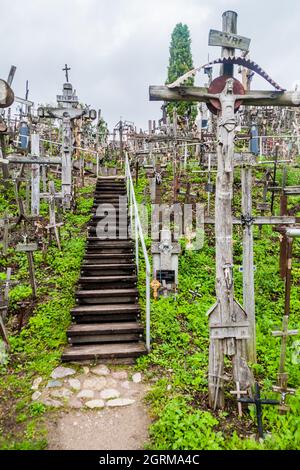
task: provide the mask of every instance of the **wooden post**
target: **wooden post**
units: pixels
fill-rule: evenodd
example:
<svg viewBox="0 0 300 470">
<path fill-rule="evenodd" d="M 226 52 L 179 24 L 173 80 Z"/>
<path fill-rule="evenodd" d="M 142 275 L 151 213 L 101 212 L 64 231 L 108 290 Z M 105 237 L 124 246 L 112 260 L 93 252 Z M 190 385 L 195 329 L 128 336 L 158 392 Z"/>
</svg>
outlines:
<svg viewBox="0 0 300 470">
<path fill-rule="evenodd" d="M 250 337 L 248 341 L 248 358 L 251 363 L 256 363 L 256 333 L 255 310 L 254 274 L 253 249 L 253 236 L 252 213 L 252 170 L 249 166 L 241 169 L 242 187 L 242 211 L 244 223 L 243 230 L 243 307 L 247 314 L 249 323 L 249 333 Z"/>
<path fill-rule="evenodd" d="M 27 235 L 24 236 L 24 243 L 19 243 L 16 248 L 17 253 L 18 252 L 25 252 L 27 256 L 29 268 L 29 272 L 30 282 L 32 289 L 33 298 L 35 299 L 37 295 L 37 291 L 34 266 L 33 252 L 38 250 L 36 249 L 38 248 L 36 243 L 27 243 Z"/>
<path fill-rule="evenodd" d="M 70 208 L 71 204 L 72 170 L 72 142 L 71 123 L 69 114 L 66 112 L 63 118 L 62 127 L 63 125 L 63 134 L 62 157 L 62 190 L 63 204 L 65 208 Z"/>
<path fill-rule="evenodd" d="M 238 16 L 236 12 L 232 11 L 225 11 L 222 16 L 222 32 L 228 33 L 237 34 L 237 18 Z M 233 76 L 234 68 L 233 64 L 226 64 L 221 66 L 220 76 L 221 75 Z M 235 49 L 226 47 L 222 47 L 222 57 L 228 58 L 229 57 L 233 57 L 235 54 Z"/>
<path fill-rule="evenodd" d="M 282 279 L 284 279 L 286 275 L 287 269 L 287 247 L 288 249 L 287 237 L 285 233 L 284 232 L 280 234 L 280 275 Z M 287 215 L 288 205 L 288 195 L 283 192 L 281 193 L 280 204 L 280 215 L 283 216 Z"/>
<path fill-rule="evenodd" d="M 31 179 L 31 214 L 34 216 L 38 216 L 40 212 L 40 164 L 32 164 L 31 167 L 32 174 Z M 40 145 L 39 134 L 35 133 L 31 135 L 31 153 L 35 156 L 40 157 Z"/>
<path fill-rule="evenodd" d="M 278 378 L 278 385 L 283 388 L 287 388 L 288 375 L 285 371 L 286 354 L 287 344 L 287 340 L 289 336 L 294 336 L 298 335 L 299 331 L 297 330 L 288 330 L 288 324 L 289 316 L 284 314 L 282 326 L 282 331 L 272 331 L 272 335 L 276 337 L 281 337 L 281 349 L 279 369 Z"/>
</svg>

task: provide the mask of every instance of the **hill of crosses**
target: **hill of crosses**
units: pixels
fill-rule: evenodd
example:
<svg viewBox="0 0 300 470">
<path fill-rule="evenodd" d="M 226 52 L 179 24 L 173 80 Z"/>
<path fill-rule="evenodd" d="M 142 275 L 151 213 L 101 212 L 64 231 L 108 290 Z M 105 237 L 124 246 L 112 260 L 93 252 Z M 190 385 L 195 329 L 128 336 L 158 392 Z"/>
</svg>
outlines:
<svg viewBox="0 0 300 470">
<path fill-rule="evenodd" d="M 22 67 L 7 51 L 10 67 L 1 66 L 0 83 L 0 450 L 18 450 L 97 450 L 97 463 L 131 467 L 138 455 L 153 464 L 162 463 L 157 457 L 168 456 L 169 463 L 196 463 L 201 450 L 300 450 L 300 312 L 300 90 L 281 87 L 277 67 L 267 71 L 257 62 L 253 50 L 259 51 L 254 23 L 247 25 L 248 39 L 238 27 L 238 18 L 246 24 L 242 14 L 230 10 L 216 14 L 215 30 L 202 26 L 201 38 L 208 36 L 208 42 L 192 42 L 198 57 L 211 57 L 195 68 L 189 25 L 179 21 L 172 25 L 167 74 L 151 54 L 153 74 L 140 83 L 144 103 L 129 95 L 135 89 L 122 77 L 122 88 L 111 108 L 123 114 L 121 93 L 133 102 L 128 120 L 117 114 L 113 125 L 106 123 L 104 109 L 82 103 L 85 86 L 76 75 L 81 63 L 60 63 L 59 57 L 68 57 L 68 48 L 48 62 L 49 72 L 55 61 L 57 96 L 35 98 L 35 70 L 27 67 L 26 95 L 20 90 Z M 135 123 L 134 107 L 152 109 L 146 129 Z M 259 62 L 271 63 L 262 43 Z M 100 87 L 94 103 L 101 103 L 107 90 Z M 86 71 L 90 83 L 99 79 Z M 113 451 L 132 451 L 121 457 Z M 168 55 L 168 43 L 159 47 Z M 149 451 L 158 451 L 155 462 Z M 189 451 L 179 456 L 171 451 Z"/>
</svg>

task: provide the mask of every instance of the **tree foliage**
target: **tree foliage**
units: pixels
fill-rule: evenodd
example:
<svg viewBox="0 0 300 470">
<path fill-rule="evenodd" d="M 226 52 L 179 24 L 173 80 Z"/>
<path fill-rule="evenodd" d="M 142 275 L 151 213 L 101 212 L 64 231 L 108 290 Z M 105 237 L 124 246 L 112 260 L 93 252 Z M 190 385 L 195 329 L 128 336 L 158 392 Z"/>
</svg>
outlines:
<svg viewBox="0 0 300 470">
<path fill-rule="evenodd" d="M 168 76 L 166 84 L 169 84 L 173 82 L 181 76 L 193 68 L 193 61 L 191 49 L 191 41 L 189 29 L 186 24 L 178 23 L 175 27 L 172 33 L 170 47 L 169 49 L 170 53 L 168 71 Z M 176 108 L 178 116 L 186 117 L 185 116 L 191 117 L 194 122 L 196 114 L 196 109 L 194 103 L 178 102 L 174 102 L 167 105 L 167 112 L 172 120 L 174 107 Z M 192 77 L 186 80 L 185 85 L 192 86 L 194 85 L 194 78 Z"/>
</svg>

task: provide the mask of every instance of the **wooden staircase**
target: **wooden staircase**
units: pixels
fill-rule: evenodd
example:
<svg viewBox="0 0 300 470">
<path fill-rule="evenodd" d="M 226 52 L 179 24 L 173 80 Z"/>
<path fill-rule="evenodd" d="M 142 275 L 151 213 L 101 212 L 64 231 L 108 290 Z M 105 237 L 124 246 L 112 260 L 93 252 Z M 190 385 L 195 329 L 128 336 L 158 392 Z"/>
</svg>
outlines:
<svg viewBox="0 0 300 470">
<path fill-rule="evenodd" d="M 118 239 L 119 231 L 124 224 L 124 210 L 125 214 L 126 227 L 128 222 L 127 211 L 119 206 L 119 196 L 126 196 L 125 178 L 113 177 L 102 177 L 97 180 L 93 210 L 93 215 L 89 224 L 89 234 L 87 240 L 86 251 L 76 294 L 77 306 L 71 312 L 73 322 L 67 332 L 69 345 L 62 354 L 62 361 L 98 361 L 102 363 L 120 363 L 131 364 L 139 356 L 147 352 L 143 340 L 143 328 L 140 322 L 140 310 L 138 302 L 137 277 L 133 251 L 134 245 L 131 239 Z M 97 223 L 104 218 L 96 213 L 98 205 L 103 203 L 113 205 L 116 210 L 116 239 L 99 239 L 96 233 Z M 112 220 L 114 224 L 114 217 L 108 216 Z M 120 210 L 122 214 L 119 222 Z"/>
</svg>

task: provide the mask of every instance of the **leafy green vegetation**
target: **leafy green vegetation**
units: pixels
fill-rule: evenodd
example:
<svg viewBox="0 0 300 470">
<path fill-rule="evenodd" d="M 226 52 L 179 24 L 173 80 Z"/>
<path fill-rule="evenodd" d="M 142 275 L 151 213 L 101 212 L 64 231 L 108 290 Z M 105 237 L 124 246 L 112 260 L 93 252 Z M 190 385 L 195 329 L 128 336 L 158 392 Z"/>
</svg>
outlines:
<svg viewBox="0 0 300 470">
<path fill-rule="evenodd" d="M 74 304 L 74 297 L 75 285 L 79 275 L 85 244 L 86 233 L 85 228 L 86 224 L 89 219 L 93 200 L 92 196 L 93 184 L 79 190 L 75 212 L 65 212 L 63 219 L 64 224 L 61 230 L 61 252 L 54 243 L 48 247 L 45 257 L 39 252 L 34 252 L 34 259 L 38 289 L 38 297 L 34 303 L 30 305 L 28 316 L 25 320 L 26 325 L 19 333 L 14 330 L 12 321 L 10 340 L 11 350 L 8 361 L 0 366 L 0 398 L 1 402 L 0 449 L 44 449 L 47 444 L 43 420 L 46 407 L 39 403 L 31 402 L 31 387 L 33 378 L 37 375 L 47 378 L 55 366 L 59 364 L 62 350 L 66 342 L 66 330 L 70 322 L 70 310 Z M 15 253 L 14 248 L 9 248 L 9 256 L 1 260 L 2 267 L 14 265 L 13 278 L 22 282 L 11 289 L 10 294 L 10 313 L 12 320 L 20 311 L 22 302 L 31 300 L 31 286 L 23 282 L 28 276 L 27 258 L 25 254 Z"/>
<path fill-rule="evenodd" d="M 300 390 L 300 377 L 299 364 L 292 361 L 294 339 L 288 339 L 287 366 L 290 386 L 298 389 L 296 394 L 285 399 L 291 408 L 286 415 L 280 415 L 277 407 L 266 406 L 262 411 L 266 438 L 262 443 L 254 438 L 257 430 L 255 412 L 252 406 L 245 410 L 241 420 L 237 413 L 237 403 L 230 393 L 235 384 L 229 383 L 226 388 L 226 407 L 224 411 L 213 411 L 208 408 L 208 354 L 209 336 L 207 312 L 215 300 L 214 234 L 207 227 L 204 246 L 200 251 L 188 251 L 182 242 L 183 251 L 179 259 L 179 290 L 176 296 L 152 301 L 151 316 L 152 349 L 150 354 L 139 359 L 138 366 L 154 384 L 147 398 L 155 420 L 150 429 L 151 442 L 149 446 L 153 450 L 234 449 L 300 449 Z M 262 385 L 262 397 L 281 398 L 271 390 L 276 382 L 280 352 L 280 340 L 272 336 L 271 332 L 281 327 L 284 305 L 284 284 L 279 275 L 279 236 L 267 226 L 260 232 L 258 227 L 254 229 L 255 284 L 256 302 L 258 363 L 252 366 L 255 377 Z M 299 323 L 299 261 L 300 249 L 299 242 L 295 240 L 293 255 L 293 282 L 291 294 L 291 307 L 290 328 L 296 328 Z M 238 301 L 242 302 L 242 274 L 238 268 L 242 263 L 242 233 L 240 228 L 236 228 L 234 234 L 235 294 Z M 172 197 L 171 173 L 164 180 L 164 201 Z M 189 289 L 197 289 L 201 297 L 193 302 Z M 139 285 L 143 307 L 145 296 L 143 278 Z M 240 195 L 235 191 L 234 207 L 240 207 Z M 259 199 L 260 187 L 254 187 L 253 200 Z M 144 191 L 140 185 L 138 190 L 142 195 Z M 197 178 L 200 187 L 201 179 Z"/>
<path fill-rule="evenodd" d="M 170 54 L 169 60 L 167 84 L 170 84 L 184 74 L 193 69 L 193 61 L 191 49 L 191 41 L 189 29 L 186 24 L 178 23 L 175 27 L 172 33 L 170 46 L 169 50 Z M 194 120 L 196 116 L 196 108 L 193 103 L 183 102 L 175 102 L 173 103 L 168 103 L 167 108 L 168 115 L 173 119 L 173 110 L 176 109 L 178 116 L 184 117 L 189 116 Z M 186 80 L 185 85 L 190 86 L 194 86 L 194 78 L 192 77 Z"/>
</svg>

